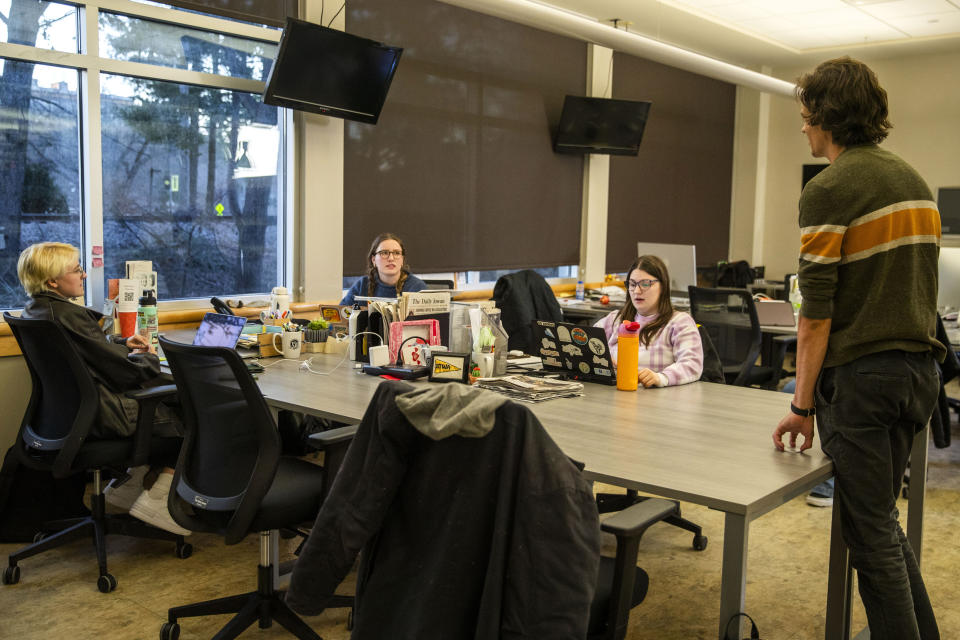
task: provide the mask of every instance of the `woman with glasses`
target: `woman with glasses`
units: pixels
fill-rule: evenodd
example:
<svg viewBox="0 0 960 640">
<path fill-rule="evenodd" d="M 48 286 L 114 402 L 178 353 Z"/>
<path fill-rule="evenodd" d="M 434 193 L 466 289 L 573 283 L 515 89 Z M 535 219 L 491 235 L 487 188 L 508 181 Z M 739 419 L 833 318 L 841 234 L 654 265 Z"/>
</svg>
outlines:
<svg viewBox="0 0 960 640">
<path fill-rule="evenodd" d="M 627 271 L 627 299 L 621 309 L 610 313 L 594 325 L 604 329 L 615 365 L 618 355 L 618 328 L 623 321 L 635 321 L 640 324 L 638 366 L 638 381 L 645 387 L 661 387 L 685 384 L 699 380 L 703 367 L 703 354 L 701 338 L 695 322 L 688 313 L 673 310 L 670 297 L 670 280 L 666 266 L 658 256 L 646 255 L 638 258 Z"/>
<path fill-rule="evenodd" d="M 409 273 L 405 258 L 405 252 L 402 240 L 392 233 L 383 233 L 375 238 L 369 251 L 368 260 L 370 265 L 369 273 L 353 284 L 341 301 L 340 305 L 353 305 L 355 296 L 387 297 L 392 298 L 399 297 L 404 292 L 417 292 L 427 288 L 426 282 Z"/>
<path fill-rule="evenodd" d="M 86 272 L 79 262 L 79 250 L 72 245 L 55 242 L 44 242 L 31 245 L 21 252 L 18 262 L 18 278 L 30 298 L 21 315 L 22 318 L 52 320 L 62 328 L 93 376 L 99 394 L 99 411 L 90 434 L 92 438 L 105 439 L 130 436 L 135 432 L 138 404 L 125 396 L 123 392 L 162 384 L 159 361 L 148 340 L 138 334 L 125 339 L 118 335 L 105 335 L 100 324 L 104 314 L 71 301 L 83 297 Z M 144 466 L 129 470 L 131 478 L 119 487 L 108 486 L 104 494 L 107 502 L 154 526 L 182 535 L 190 534 L 172 520 L 166 505 L 173 472 L 173 467 L 156 468 L 150 489 L 143 488 L 150 469 Z M 153 436 L 181 437 L 181 421 L 173 408 L 161 403 L 155 415 Z"/>
</svg>

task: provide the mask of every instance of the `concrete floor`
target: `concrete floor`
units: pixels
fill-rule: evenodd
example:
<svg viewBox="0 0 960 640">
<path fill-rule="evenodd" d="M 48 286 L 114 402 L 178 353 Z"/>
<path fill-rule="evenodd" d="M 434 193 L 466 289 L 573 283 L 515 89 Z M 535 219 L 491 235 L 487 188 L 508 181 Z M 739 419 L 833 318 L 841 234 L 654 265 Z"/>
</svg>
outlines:
<svg viewBox="0 0 960 640">
<path fill-rule="evenodd" d="M 109 564 L 120 585 L 113 594 L 100 594 L 96 589 L 96 562 L 89 543 L 79 542 L 23 562 L 21 583 L 0 588 L 0 638 L 27 640 L 62 638 L 155 639 L 169 607 L 254 589 L 258 552 L 256 535 L 230 548 L 214 535 L 191 535 L 195 555 L 185 561 L 174 558 L 173 544 L 115 538 L 110 539 Z M 759 625 L 762 638 L 778 640 L 823 640 L 830 510 L 808 507 L 801 497 L 756 520 L 751 527 L 746 607 Z M 641 564 L 651 576 L 648 599 L 632 612 L 629 638 L 684 639 L 715 638 L 719 597 L 723 520 L 721 513 L 684 503 L 684 516 L 702 525 L 711 542 L 704 552 L 691 551 L 691 534 L 665 525 L 653 526 L 641 543 Z M 960 525 L 960 431 L 953 425 L 954 446 L 943 450 L 931 449 L 922 568 L 944 639 L 960 638 L 960 610 L 955 595 L 960 556 L 955 537 Z M 316 631 L 329 640 L 347 639 L 346 610 L 340 608 L 306 620 Z M 211 637 L 228 620 L 226 616 L 184 620 L 181 626 L 183 639 Z M 289 634 L 276 625 L 270 630 L 249 629 L 241 638 L 290 638 Z M 854 629 L 865 626 L 863 609 L 855 597 Z M 283 556 L 290 559 L 294 541 L 282 542 Z M 0 545 L 0 557 L 12 552 L 19 545 Z M 901 500 L 900 510 L 905 518 L 909 501 Z M 344 593 L 352 591 L 352 584 L 344 584 Z M 612 551 L 612 537 L 606 547 Z"/>
</svg>

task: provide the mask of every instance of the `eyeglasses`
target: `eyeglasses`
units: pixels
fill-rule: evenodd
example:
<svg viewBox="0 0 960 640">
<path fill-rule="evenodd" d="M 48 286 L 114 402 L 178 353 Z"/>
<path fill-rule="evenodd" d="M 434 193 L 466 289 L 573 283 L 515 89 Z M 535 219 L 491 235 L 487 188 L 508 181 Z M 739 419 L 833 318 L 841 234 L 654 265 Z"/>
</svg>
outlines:
<svg viewBox="0 0 960 640">
<path fill-rule="evenodd" d="M 655 283 L 660 281 L 656 279 L 643 279 L 638 281 L 630 280 L 628 282 L 628 289 L 632 289 L 631 290 L 639 288 L 642 290 L 646 290 L 650 288 Z"/>
<path fill-rule="evenodd" d="M 66 272 L 66 273 L 82 275 L 86 273 L 84 268 L 83 266 L 78 264 L 78 266 Z"/>
<path fill-rule="evenodd" d="M 381 250 L 374 253 L 380 257 L 380 258 L 385 259 L 392 257 L 394 258 L 398 258 L 403 256 L 403 250 Z"/>
</svg>

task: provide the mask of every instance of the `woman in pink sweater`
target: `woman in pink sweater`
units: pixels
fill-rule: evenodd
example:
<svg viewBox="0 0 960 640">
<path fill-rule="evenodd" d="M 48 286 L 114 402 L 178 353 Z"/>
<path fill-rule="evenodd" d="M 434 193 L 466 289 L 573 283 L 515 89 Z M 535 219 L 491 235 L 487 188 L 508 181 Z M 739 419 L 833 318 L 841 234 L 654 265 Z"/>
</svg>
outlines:
<svg viewBox="0 0 960 640">
<path fill-rule="evenodd" d="M 661 387 L 685 384 L 699 380 L 703 367 L 703 353 L 701 340 L 695 321 L 688 313 L 673 310 L 670 297 L 670 280 L 666 266 L 658 256 L 646 255 L 638 258 L 627 272 L 627 299 L 621 309 L 610 313 L 595 324 L 605 330 L 614 364 L 617 359 L 617 330 L 622 321 L 635 321 L 640 324 L 638 364 L 638 381 L 645 387 Z"/>
</svg>

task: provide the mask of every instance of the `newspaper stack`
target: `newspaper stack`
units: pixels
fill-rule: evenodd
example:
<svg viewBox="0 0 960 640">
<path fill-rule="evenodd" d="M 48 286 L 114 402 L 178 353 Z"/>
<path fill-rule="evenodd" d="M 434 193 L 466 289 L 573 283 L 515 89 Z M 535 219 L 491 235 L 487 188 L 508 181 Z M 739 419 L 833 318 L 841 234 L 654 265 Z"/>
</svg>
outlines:
<svg viewBox="0 0 960 640">
<path fill-rule="evenodd" d="M 583 384 L 579 382 L 522 375 L 511 375 L 502 377 L 482 378 L 476 381 L 477 386 L 504 394 L 517 401 L 536 403 L 556 398 L 583 396 Z"/>
</svg>

